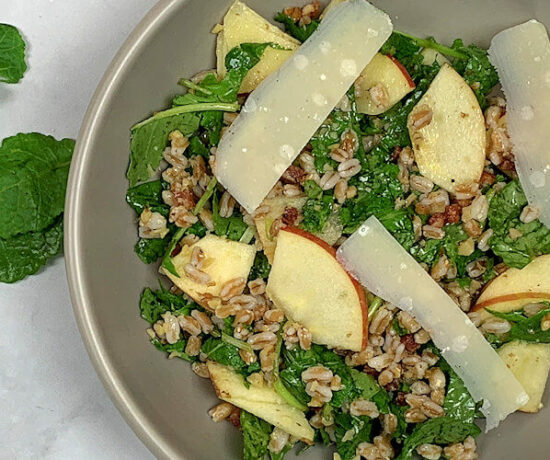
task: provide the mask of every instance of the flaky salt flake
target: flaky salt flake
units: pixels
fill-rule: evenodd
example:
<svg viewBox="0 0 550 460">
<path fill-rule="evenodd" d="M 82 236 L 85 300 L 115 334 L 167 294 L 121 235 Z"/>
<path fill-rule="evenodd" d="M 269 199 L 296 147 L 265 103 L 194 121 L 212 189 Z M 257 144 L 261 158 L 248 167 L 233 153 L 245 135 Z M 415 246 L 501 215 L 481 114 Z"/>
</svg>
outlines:
<svg viewBox="0 0 550 460">
<path fill-rule="evenodd" d="M 535 20 L 531 20 L 525 23 L 502 31 L 493 38 L 489 51 L 490 60 L 497 70 L 507 101 L 507 123 L 512 142 L 518 175 L 525 193 L 530 204 L 541 209 L 540 219 L 545 225 L 550 227 L 550 169 L 546 167 L 550 162 L 550 132 L 548 128 L 550 124 L 550 41 L 544 25 Z"/>
<path fill-rule="evenodd" d="M 511 413 L 523 406 L 526 394 L 523 388 L 495 351 L 466 315 L 431 277 L 391 235 L 375 217 L 370 217 L 362 227 L 362 234 L 356 232 L 341 245 L 337 252 L 337 257 L 344 267 L 374 294 L 412 314 L 424 329 L 428 331 L 435 345 L 442 351 L 442 355 L 461 378 L 475 401 L 485 401 L 482 410 L 487 419 L 486 430 L 494 428 Z M 397 276 L 401 276 L 401 283 L 396 283 Z"/>
</svg>

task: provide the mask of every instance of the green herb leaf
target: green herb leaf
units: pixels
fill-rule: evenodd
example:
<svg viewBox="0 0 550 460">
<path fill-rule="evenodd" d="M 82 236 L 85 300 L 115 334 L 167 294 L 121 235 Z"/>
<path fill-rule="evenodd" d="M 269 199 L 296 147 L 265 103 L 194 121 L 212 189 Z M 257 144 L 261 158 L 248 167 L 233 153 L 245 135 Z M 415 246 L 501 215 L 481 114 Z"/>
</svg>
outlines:
<svg viewBox="0 0 550 460">
<path fill-rule="evenodd" d="M 182 339 L 177 342 L 173 344 L 166 343 L 162 343 L 156 338 L 152 338 L 151 343 L 159 350 L 168 353 L 171 355 L 179 358 L 189 362 L 193 362 L 196 361 L 196 357 L 191 357 L 184 351 L 187 343 L 186 339 Z"/>
<path fill-rule="evenodd" d="M 0 82 L 13 84 L 19 82 L 22 78 L 27 68 L 25 61 L 25 51 L 26 45 L 18 29 L 13 26 L 6 24 L 0 24 Z"/>
<path fill-rule="evenodd" d="M 481 431 L 474 423 L 465 423 L 445 416 L 432 419 L 417 425 L 411 434 L 405 440 L 401 453 L 396 460 L 407 460 L 412 459 L 415 450 L 420 444 L 433 443 L 444 445 L 461 442 L 468 436 L 477 436 Z"/>
<path fill-rule="evenodd" d="M 168 136 L 172 131 L 179 130 L 184 136 L 189 136 L 198 129 L 199 119 L 195 113 L 183 112 L 181 113 L 174 113 L 170 116 L 166 116 L 148 119 L 144 124 L 136 125 L 131 132 L 131 147 L 130 162 L 127 173 L 127 177 L 132 187 L 140 182 L 148 180 L 159 165 L 168 140 Z"/>
<path fill-rule="evenodd" d="M 447 417 L 467 423 L 473 424 L 476 413 L 476 404 L 462 380 L 453 370 L 449 368 L 449 381 L 444 402 L 444 408 L 446 417 Z"/>
<path fill-rule="evenodd" d="M 164 239 L 157 238 L 155 239 L 149 239 L 141 238 L 135 243 L 134 250 L 139 258 L 143 263 L 148 264 L 155 262 L 166 253 L 167 248 L 170 242 L 170 238 L 168 234 Z"/>
<path fill-rule="evenodd" d="M 152 324 L 159 320 L 166 311 L 177 312 L 180 314 L 189 314 L 192 309 L 198 308 L 198 305 L 193 302 L 187 300 L 182 296 L 174 294 L 164 289 L 158 290 L 152 290 L 148 287 L 141 293 L 140 304 L 141 317 Z"/>
<path fill-rule="evenodd" d="M 162 192 L 164 188 L 162 183 L 159 179 L 155 181 L 147 182 L 128 189 L 127 191 L 126 198 L 127 202 L 139 216 L 147 206 L 151 211 L 158 212 L 167 218 L 170 209 L 168 205 L 165 204 L 162 198 Z"/>
<path fill-rule="evenodd" d="M 301 42 L 303 42 L 309 38 L 318 27 L 321 21 L 313 19 L 309 24 L 305 24 L 301 25 L 291 17 L 287 15 L 280 11 L 274 18 L 274 20 L 284 25 L 285 31 L 287 33 Z"/>
<path fill-rule="evenodd" d="M 509 183 L 501 190 L 493 195 L 490 201 L 488 216 L 490 228 L 495 232 L 489 241 L 489 244 L 494 253 L 502 258 L 503 262 L 510 267 L 522 268 L 538 255 L 550 253 L 550 230 L 538 220 L 525 224 L 519 220 L 522 209 L 528 203 L 519 181 L 515 180 Z M 523 235 L 518 238 L 511 238 L 509 232 L 512 227 L 517 230 Z"/>
<path fill-rule="evenodd" d="M 258 278 L 267 279 L 269 275 L 271 269 L 271 265 L 270 265 L 268 260 L 263 251 L 261 251 L 256 253 L 253 265 L 249 275 L 249 280 L 254 280 Z"/>
<path fill-rule="evenodd" d="M 63 211 L 64 205 L 66 184 L 75 141 L 68 139 L 57 141 L 53 137 L 35 133 L 28 134 L 20 134 L 4 139 L 0 148 L 0 201 L 2 208 L 0 215 L 0 238 L 7 238 L 25 232 L 37 232 L 50 226 Z"/>
<path fill-rule="evenodd" d="M 219 199 L 217 192 L 214 191 L 212 201 L 212 217 L 214 225 L 214 233 L 219 236 L 224 236 L 234 241 L 239 241 L 249 226 L 243 221 L 243 219 L 239 212 L 235 209 L 233 216 L 226 218 L 220 216 L 218 203 Z"/>
<path fill-rule="evenodd" d="M 550 314 L 550 303 L 542 302 L 549 308 L 545 308 L 535 315 L 531 317 L 526 317 L 522 309 L 514 312 L 504 313 L 496 311 L 488 310 L 492 315 L 512 322 L 511 328 L 509 332 L 498 336 L 498 345 L 514 340 L 520 340 L 532 343 L 550 343 L 550 330 L 542 330 L 541 323 L 545 315 Z"/>
<path fill-rule="evenodd" d="M 330 193 L 328 193 L 323 195 L 320 199 L 313 199 L 311 198 L 307 200 L 302 210 L 303 219 L 300 226 L 305 230 L 311 233 L 321 233 L 333 210 L 334 196 Z"/>
<path fill-rule="evenodd" d="M 29 275 L 36 273 L 48 260 L 61 252 L 63 244 L 63 225 L 62 216 L 59 216 L 55 222 L 49 227 L 41 231 L 24 233 L 6 239 L 0 238 L 0 282 L 11 283 L 22 279 Z"/>
<path fill-rule="evenodd" d="M 268 445 L 272 426 L 266 422 L 252 414 L 243 410 L 242 409 L 240 419 L 241 425 L 241 429 L 243 436 L 243 460 L 263 460 L 268 452 Z"/>
<path fill-rule="evenodd" d="M 355 417 L 345 413 L 339 412 L 334 415 L 334 434 L 336 441 L 336 448 L 342 460 L 350 460 L 356 457 L 356 449 L 360 443 L 372 441 L 372 421 L 367 417 Z M 354 431 L 355 435 L 352 439 L 345 441 L 342 440 L 350 430 Z"/>
<path fill-rule="evenodd" d="M 219 363 L 233 368 L 237 372 L 244 376 L 250 375 L 252 373 L 260 370 L 259 363 L 255 363 L 248 365 L 243 361 L 239 353 L 239 348 L 231 344 L 227 343 L 221 339 L 210 337 L 202 344 L 201 351 L 206 354 L 208 358 Z"/>
</svg>

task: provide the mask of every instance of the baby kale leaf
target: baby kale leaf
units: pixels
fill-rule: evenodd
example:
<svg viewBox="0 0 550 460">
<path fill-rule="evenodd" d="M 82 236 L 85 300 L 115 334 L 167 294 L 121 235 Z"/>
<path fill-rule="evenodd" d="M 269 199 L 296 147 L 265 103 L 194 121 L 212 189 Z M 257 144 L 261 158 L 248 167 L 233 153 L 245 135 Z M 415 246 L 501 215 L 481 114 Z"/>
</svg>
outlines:
<svg viewBox="0 0 550 460">
<path fill-rule="evenodd" d="M 4 139 L 0 148 L 0 201 L 2 208 L 0 215 L 0 238 L 8 238 L 17 234 L 31 231 L 36 232 L 51 226 L 54 221 L 63 211 L 64 206 L 66 185 L 74 144 L 74 140 L 66 139 L 58 141 L 52 137 L 36 133 L 20 134 Z"/>
<path fill-rule="evenodd" d="M 13 84 L 19 82 L 22 78 L 27 68 L 25 61 L 25 51 L 26 45 L 18 29 L 13 26 L 6 24 L 0 24 L 0 82 Z"/>
<path fill-rule="evenodd" d="M 47 261 L 47 260 L 61 252 L 63 244 L 63 223 L 62 216 L 59 216 L 50 227 L 36 232 L 28 232 L 7 238 L 0 238 L 0 282 L 11 283 L 22 279 L 29 275 L 36 273 Z"/>
<path fill-rule="evenodd" d="M 279 12 L 274 18 L 274 20 L 284 25 L 285 31 L 287 33 L 301 42 L 303 42 L 309 38 L 318 27 L 321 21 L 313 19 L 309 24 L 299 24 L 299 21 L 296 21 L 291 17 L 287 15 L 283 12 Z"/>
</svg>

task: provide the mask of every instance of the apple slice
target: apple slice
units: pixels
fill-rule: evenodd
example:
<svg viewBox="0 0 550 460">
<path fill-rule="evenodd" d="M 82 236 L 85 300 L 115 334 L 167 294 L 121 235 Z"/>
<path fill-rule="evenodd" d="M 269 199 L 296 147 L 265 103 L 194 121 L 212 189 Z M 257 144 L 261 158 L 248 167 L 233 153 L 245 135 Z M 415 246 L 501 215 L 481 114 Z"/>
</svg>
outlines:
<svg viewBox="0 0 550 460">
<path fill-rule="evenodd" d="M 545 301 L 550 301 L 550 254 L 537 257 L 522 269 L 511 268 L 492 280 L 485 288 L 472 310 L 476 311 L 488 308 L 496 311 L 507 312 L 517 310 L 529 303 L 535 303 Z M 483 310 L 482 317 L 487 317 L 489 313 Z"/>
<path fill-rule="evenodd" d="M 269 207 L 269 211 L 265 214 L 259 216 L 254 219 L 258 234 L 263 247 L 264 252 L 270 264 L 273 264 L 273 260 L 277 243 L 277 235 L 271 235 L 271 227 L 274 221 L 280 218 L 287 208 L 295 208 L 300 212 L 308 198 L 306 197 L 295 197 L 277 196 L 277 197 L 265 199 L 260 206 L 265 206 Z"/>
<path fill-rule="evenodd" d="M 219 296 L 222 287 L 227 281 L 241 277 L 246 280 L 253 264 L 256 250 L 253 246 L 219 237 L 210 233 L 191 246 L 183 246 L 179 254 L 171 259 L 179 277 L 164 269 L 164 273 L 171 279 L 174 284 L 202 306 L 209 307 L 208 301 Z M 185 270 L 185 266 L 190 263 L 191 255 L 194 247 L 200 247 L 206 256 L 202 270 L 211 277 L 211 283 L 207 284 L 198 283 L 188 276 Z"/>
<path fill-rule="evenodd" d="M 286 227 L 279 232 L 275 255 L 267 286 L 267 294 L 279 309 L 284 310 L 287 316 L 308 328 L 312 335 L 312 342 L 338 348 L 359 351 L 365 347 L 367 338 L 367 305 L 364 290 L 344 269 L 335 258 L 336 251 L 324 241 L 305 231 L 292 227 Z"/>
<path fill-rule="evenodd" d="M 293 53 L 301 43 L 270 23 L 257 13 L 243 3 L 237 0 L 230 8 L 224 18 L 222 27 L 217 26 L 214 30 L 218 33 L 216 49 L 217 61 L 217 72 L 219 77 L 223 77 L 225 73 L 225 57 L 231 49 L 243 43 L 275 43 L 283 49 L 266 48 L 259 63 L 250 70 L 241 84 L 240 93 L 248 93 L 252 91 L 270 74 L 277 70 Z"/>
<path fill-rule="evenodd" d="M 388 110 L 414 89 L 415 85 L 407 71 L 399 61 L 393 57 L 377 53 L 370 62 L 363 70 L 355 83 L 356 102 L 358 111 L 370 115 L 378 115 Z"/>
<path fill-rule="evenodd" d="M 519 341 L 512 341 L 501 347 L 498 351 L 499 355 L 524 388 L 529 397 L 529 402 L 518 410 L 523 412 L 536 413 L 543 407 L 541 400 L 545 389 L 546 383 L 550 369 L 550 344 L 541 344 L 527 343 Z"/>
<path fill-rule="evenodd" d="M 307 443 L 312 445 L 314 430 L 309 424 L 303 412 L 287 403 L 274 389 L 266 384 L 262 386 L 255 385 L 245 386 L 243 377 L 230 368 L 209 360 L 207 364 L 212 383 L 219 398 L 249 412 Z"/>
<path fill-rule="evenodd" d="M 478 102 L 472 90 L 460 75 L 448 64 L 444 64 L 424 95 L 410 113 L 408 119 L 408 128 L 418 166 L 421 173 L 436 184 L 450 192 L 455 193 L 479 181 L 485 163 L 486 136 L 484 117 Z"/>
</svg>

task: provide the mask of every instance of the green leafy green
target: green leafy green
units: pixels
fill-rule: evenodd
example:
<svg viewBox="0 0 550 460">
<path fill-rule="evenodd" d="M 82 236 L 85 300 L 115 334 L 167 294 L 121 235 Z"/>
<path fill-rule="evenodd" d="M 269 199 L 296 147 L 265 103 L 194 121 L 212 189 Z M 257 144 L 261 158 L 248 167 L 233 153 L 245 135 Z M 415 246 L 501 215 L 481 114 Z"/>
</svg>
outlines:
<svg viewBox="0 0 550 460">
<path fill-rule="evenodd" d="M 212 201 L 212 217 L 214 225 L 214 233 L 219 236 L 225 236 L 229 239 L 236 241 L 239 241 L 248 227 L 248 226 L 243 220 L 239 212 L 235 210 L 233 216 L 226 218 L 220 216 L 218 200 L 219 201 L 218 193 L 214 191 Z"/>
<path fill-rule="evenodd" d="M 303 219 L 300 225 L 306 231 L 313 233 L 321 233 L 332 212 L 334 201 L 334 197 L 332 193 L 327 193 L 318 199 L 309 198 L 304 205 L 302 211 Z"/>
<path fill-rule="evenodd" d="M 158 212 L 166 217 L 169 213 L 169 206 L 165 204 L 162 198 L 162 192 L 164 188 L 161 180 L 157 180 L 155 181 L 147 182 L 130 188 L 127 190 L 126 199 L 127 203 L 131 206 L 139 216 L 147 206 L 153 212 Z"/>
<path fill-rule="evenodd" d="M 254 262 L 249 275 L 249 280 L 254 280 L 258 278 L 267 279 L 271 270 L 271 266 L 264 252 L 258 251 L 255 256 Z"/>
<path fill-rule="evenodd" d="M 183 297 L 172 293 L 164 289 L 154 290 L 147 288 L 141 293 L 140 304 L 141 317 L 152 324 L 159 320 L 164 313 L 168 311 L 174 312 L 178 312 L 178 314 L 189 314 L 191 310 L 198 307 L 195 303 L 188 301 Z"/>
<path fill-rule="evenodd" d="M 285 31 L 287 33 L 301 42 L 306 41 L 313 33 L 318 27 L 321 21 L 313 19 L 309 24 L 300 24 L 291 17 L 287 15 L 280 11 L 274 18 L 274 20 L 284 25 Z"/>
<path fill-rule="evenodd" d="M 168 353 L 172 356 L 177 357 L 186 361 L 193 362 L 196 360 L 196 357 L 191 357 L 184 351 L 187 343 L 186 339 L 182 339 L 177 342 L 173 344 L 166 343 L 162 343 L 156 338 L 152 338 L 151 343 L 159 350 Z"/>
<path fill-rule="evenodd" d="M 542 330 L 541 323 L 544 317 L 550 313 L 550 303 L 544 302 L 545 308 L 535 315 L 530 317 L 526 316 L 523 310 L 519 310 L 511 312 L 505 313 L 491 310 L 487 310 L 493 315 L 511 322 L 511 328 L 509 332 L 505 334 L 501 334 L 494 338 L 493 342 L 496 342 L 497 346 L 513 340 L 520 340 L 533 343 L 550 343 L 550 330 Z"/>
<path fill-rule="evenodd" d="M 19 82 L 22 78 L 27 68 L 25 61 L 25 51 L 26 45 L 20 33 L 16 27 L 6 24 L 0 24 L 0 82 L 13 84 Z"/>
<path fill-rule="evenodd" d="M 152 174 L 158 167 L 162 158 L 162 154 L 166 146 L 169 133 L 176 130 L 180 131 L 184 136 L 189 136 L 198 129 L 199 121 L 199 117 L 189 109 L 200 110 L 199 107 L 188 106 L 180 108 L 183 110 L 177 112 L 170 112 L 169 117 L 165 111 L 159 113 L 131 129 L 131 147 L 130 162 L 127 173 L 127 177 L 132 187 L 140 182 L 148 180 Z"/>
<path fill-rule="evenodd" d="M 247 375 L 260 370 L 259 363 L 256 362 L 248 365 L 243 361 L 239 353 L 239 348 L 220 339 L 212 337 L 210 337 L 202 344 L 201 351 L 206 354 L 208 358 L 221 364 L 232 367 L 234 370 L 243 375 Z"/>
<path fill-rule="evenodd" d="M 243 410 L 242 409 L 240 417 L 241 427 L 243 438 L 243 460 L 263 460 L 268 453 L 268 445 L 272 426 L 266 422 L 252 414 Z"/>
<path fill-rule="evenodd" d="M 152 263 L 156 261 L 165 254 L 168 246 L 170 242 L 170 238 L 168 234 L 165 238 L 160 239 L 160 238 L 151 239 L 141 238 L 135 243 L 134 250 L 139 258 L 143 263 L 148 264 Z"/>
<path fill-rule="evenodd" d="M 404 336 L 410 334 L 410 333 L 406 328 L 402 327 L 397 317 L 394 317 L 393 321 L 392 322 L 392 329 L 400 336 Z"/>
<path fill-rule="evenodd" d="M 449 368 L 449 381 L 443 407 L 444 407 L 446 417 L 472 424 L 476 414 L 476 404 L 462 380 L 453 370 Z"/>
<path fill-rule="evenodd" d="M 381 413 L 389 413 L 389 404 L 391 400 L 390 396 L 377 382 L 371 375 L 359 371 L 355 369 L 350 369 L 354 384 L 360 397 L 364 399 L 371 400 L 376 404 Z"/>
<path fill-rule="evenodd" d="M 458 39 L 453 42 L 452 49 L 467 56 L 467 59 L 457 59 L 453 60 L 453 67 L 462 75 L 465 80 L 474 90 L 482 109 L 487 105 L 485 97 L 499 81 L 498 75 L 495 69 L 490 62 L 488 56 L 487 51 L 475 45 L 465 46 L 461 39 Z"/>
<path fill-rule="evenodd" d="M 24 232 L 36 232 L 51 226 L 54 221 L 63 211 L 64 205 L 66 184 L 74 145 L 74 141 L 70 139 L 65 139 L 58 141 L 52 137 L 36 133 L 20 134 L 4 139 L 0 148 L 0 201 L 2 209 L 0 216 L 0 237 L 5 239 Z"/>
<path fill-rule="evenodd" d="M 48 260 L 61 252 L 63 244 L 63 225 L 62 216 L 59 216 L 51 226 L 41 231 L 24 233 L 6 239 L 0 238 L 0 282 L 11 283 L 22 279 L 29 275 L 36 273 Z"/>
<path fill-rule="evenodd" d="M 407 460 L 412 459 L 415 449 L 420 445 L 434 443 L 443 445 L 461 442 L 468 436 L 477 436 L 481 431 L 475 424 L 462 422 L 445 416 L 431 419 L 416 426 L 411 434 L 406 438 L 401 452 L 396 460 Z"/>
<path fill-rule="evenodd" d="M 286 454 L 291 450 L 293 446 L 291 444 L 287 444 L 283 449 L 281 452 L 277 453 L 269 452 L 270 458 L 270 460 L 283 460 Z"/>
<path fill-rule="evenodd" d="M 342 460 L 350 460 L 356 457 L 356 449 L 360 443 L 372 441 L 372 421 L 367 417 L 354 417 L 347 413 L 339 412 L 334 415 L 334 434 L 336 441 L 336 449 Z M 356 433 L 350 440 L 343 441 L 344 438 L 351 429 Z"/>
<path fill-rule="evenodd" d="M 490 202 L 488 216 L 490 228 L 495 232 L 489 241 L 489 244 L 494 253 L 502 258 L 503 262 L 510 267 L 522 268 L 538 255 L 550 253 L 550 230 L 538 220 L 524 224 L 518 219 L 527 200 L 518 180 L 513 180 L 493 196 Z M 519 238 L 512 238 L 509 234 L 511 227 L 522 233 Z"/>
<path fill-rule="evenodd" d="M 193 86 L 195 92 L 189 92 L 174 99 L 174 107 L 158 113 L 134 126 L 131 131 L 131 146 L 130 163 L 126 174 L 131 186 L 149 179 L 153 171 L 157 169 L 162 158 L 162 153 L 167 143 L 169 133 L 178 129 L 184 136 L 191 136 L 200 126 L 205 128 L 211 143 L 215 145 L 219 139 L 222 117 L 212 112 L 236 112 L 240 105 L 236 102 L 238 90 L 247 72 L 258 62 L 263 52 L 269 43 L 260 44 L 244 43 L 230 50 L 226 57 L 226 63 L 227 71 L 225 77 L 220 81 L 212 74 L 206 76 L 200 84 Z M 194 149 L 199 147 L 194 140 Z"/>
<path fill-rule="evenodd" d="M 360 393 L 355 384 L 351 373 L 351 369 L 346 365 L 342 357 L 327 349 L 326 347 L 318 345 L 313 345 L 310 350 L 305 350 L 298 348 L 291 350 L 284 348 L 282 352 L 283 360 L 286 367 L 280 371 L 280 378 L 288 390 L 296 400 L 303 404 L 307 404 L 311 399 L 305 391 L 305 385 L 301 379 L 301 375 L 303 371 L 310 367 L 318 365 L 322 365 L 330 369 L 333 373 L 341 378 L 343 389 L 338 391 L 334 392 L 333 397 L 329 404 L 336 408 L 341 407 L 344 403 L 353 401 Z"/>
</svg>

